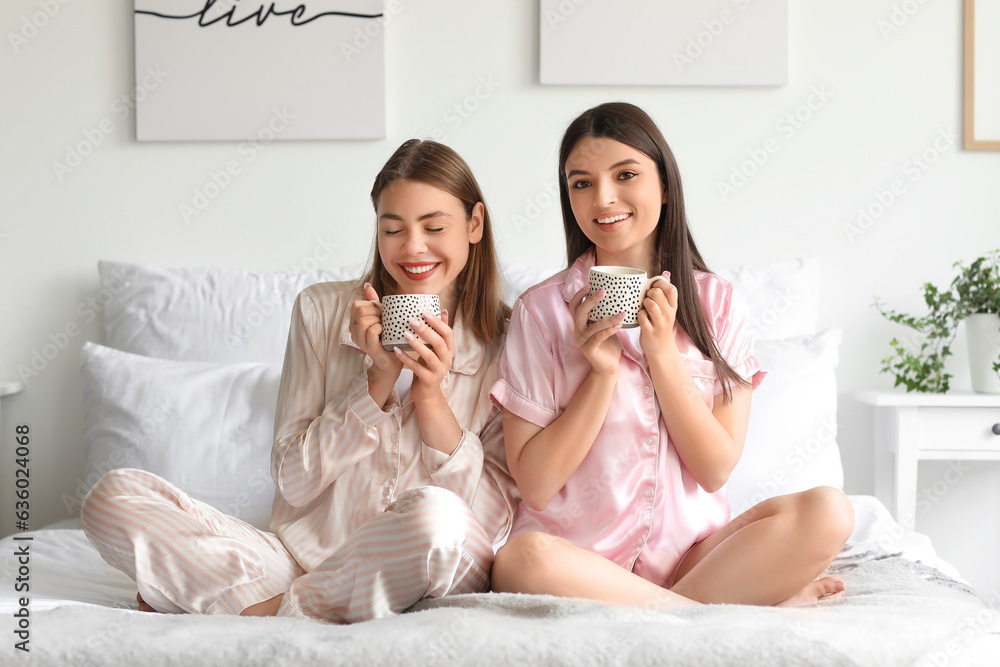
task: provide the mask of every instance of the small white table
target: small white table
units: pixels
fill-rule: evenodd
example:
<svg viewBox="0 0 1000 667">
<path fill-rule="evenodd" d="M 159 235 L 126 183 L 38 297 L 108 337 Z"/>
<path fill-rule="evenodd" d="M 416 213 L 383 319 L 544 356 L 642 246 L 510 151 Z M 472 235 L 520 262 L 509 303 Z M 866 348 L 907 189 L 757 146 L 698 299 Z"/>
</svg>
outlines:
<svg viewBox="0 0 1000 667">
<path fill-rule="evenodd" d="M 1000 460 L 1000 395 L 965 392 L 951 392 L 944 394 L 908 393 L 889 391 L 863 391 L 856 394 L 859 401 L 875 406 L 875 452 L 874 467 L 876 496 L 893 511 L 896 518 L 904 527 L 912 530 L 915 524 L 917 499 L 917 465 L 920 460 Z M 960 479 L 960 471 L 952 475 Z"/>
</svg>

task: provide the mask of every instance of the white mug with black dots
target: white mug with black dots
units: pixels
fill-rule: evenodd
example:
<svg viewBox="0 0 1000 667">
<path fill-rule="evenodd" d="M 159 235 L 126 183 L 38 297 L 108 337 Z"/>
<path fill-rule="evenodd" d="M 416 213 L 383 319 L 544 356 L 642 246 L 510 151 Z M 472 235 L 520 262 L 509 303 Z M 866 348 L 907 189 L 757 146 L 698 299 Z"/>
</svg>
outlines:
<svg viewBox="0 0 1000 667">
<path fill-rule="evenodd" d="M 405 350 L 412 349 L 404 335 L 407 331 L 421 340 L 409 323 L 410 318 L 415 319 L 428 323 L 423 316 L 425 312 L 440 317 L 441 312 L 439 296 L 434 294 L 401 294 L 397 295 L 386 295 L 379 301 L 372 302 L 382 310 L 382 326 L 381 339 L 383 348 L 390 350 L 395 347 Z"/>
<path fill-rule="evenodd" d="M 593 266 L 589 273 L 589 284 L 592 294 L 603 288 L 606 295 L 590 310 L 589 321 L 597 321 L 625 312 L 625 317 L 622 323 L 622 328 L 632 328 L 638 326 L 638 314 L 647 291 L 657 280 L 668 280 L 659 275 L 648 278 L 646 272 L 640 269 L 620 266 Z"/>
</svg>

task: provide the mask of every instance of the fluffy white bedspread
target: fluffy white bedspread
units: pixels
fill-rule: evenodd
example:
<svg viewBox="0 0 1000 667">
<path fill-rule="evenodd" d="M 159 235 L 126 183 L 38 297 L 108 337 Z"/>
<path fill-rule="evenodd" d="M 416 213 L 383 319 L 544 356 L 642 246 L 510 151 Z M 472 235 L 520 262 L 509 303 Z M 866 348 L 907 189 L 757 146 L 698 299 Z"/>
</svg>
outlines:
<svg viewBox="0 0 1000 667">
<path fill-rule="evenodd" d="M 837 561 L 831 569 L 846 580 L 849 593 L 844 599 L 790 609 L 724 605 L 668 611 L 651 611 L 542 596 L 482 594 L 423 601 L 403 615 L 349 626 L 334 626 L 291 619 L 149 614 L 95 606 L 68 605 L 32 613 L 30 654 L 14 650 L 10 633 L 0 648 L 0 664 L 130 667 L 137 665 L 476 665 L 698 665 L 941 665 L 996 664 L 999 644 L 991 633 L 1000 633 L 1000 617 L 964 585 L 934 569 L 900 557 L 876 557 L 867 552 Z"/>
</svg>

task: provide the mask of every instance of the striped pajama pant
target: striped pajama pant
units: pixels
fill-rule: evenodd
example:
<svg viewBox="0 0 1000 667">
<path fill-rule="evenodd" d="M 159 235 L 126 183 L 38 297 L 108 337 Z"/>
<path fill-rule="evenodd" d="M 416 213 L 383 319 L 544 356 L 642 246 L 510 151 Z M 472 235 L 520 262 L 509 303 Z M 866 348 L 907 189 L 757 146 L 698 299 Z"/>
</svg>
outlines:
<svg viewBox="0 0 1000 667">
<path fill-rule="evenodd" d="M 278 614 L 335 623 L 351 623 L 399 613 L 422 598 L 488 591 L 493 557 L 492 545 L 478 519 L 464 501 L 447 489 L 429 486 L 409 489 L 384 511 L 371 519 L 311 572 L 304 571 L 277 537 L 192 498 L 176 486 L 154 474 L 136 469 L 116 469 L 105 474 L 87 495 L 81 511 L 85 533 L 107 562 L 135 580 L 142 598 L 157 611 L 172 613 L 238 614 L 247 607 L 284 593 Z"/>
</svg>

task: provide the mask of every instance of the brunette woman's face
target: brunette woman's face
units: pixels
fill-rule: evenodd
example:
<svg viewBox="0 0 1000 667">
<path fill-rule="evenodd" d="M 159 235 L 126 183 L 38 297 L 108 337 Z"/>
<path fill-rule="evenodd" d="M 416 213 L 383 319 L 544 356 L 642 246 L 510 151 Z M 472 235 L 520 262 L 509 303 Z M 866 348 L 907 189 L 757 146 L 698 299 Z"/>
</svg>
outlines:
<svg viewBox="0 0 1000 667">
<path fill-rule="evenodd" d="M 596 245 L 598 263 L 627 265 L 642 268 L 655 263 L 655 232 L 666 197 L 655 162 L 645 154 L 621 142 L 606 137 L 584 137 L 577 142 L 569 154 L 565 166 L 570 204 L 578 225 L 589 240 Z"/>
<path fill-rule="evenodd" d="M 400 179 L 392 182 L 381 191 L 377 203 L 378 249 L 382 263 L 398 284 L 402 293 L 439 294 L 443 306 L 454 302 L 457 277 L 467 264 L 471 244 L 477 243 L 482 239 L 484 210 L 483 203 L 476 203 L 471 216 L 467 216 L 463 202 L 450 193 L 422 181 Z"/>
</svg>

